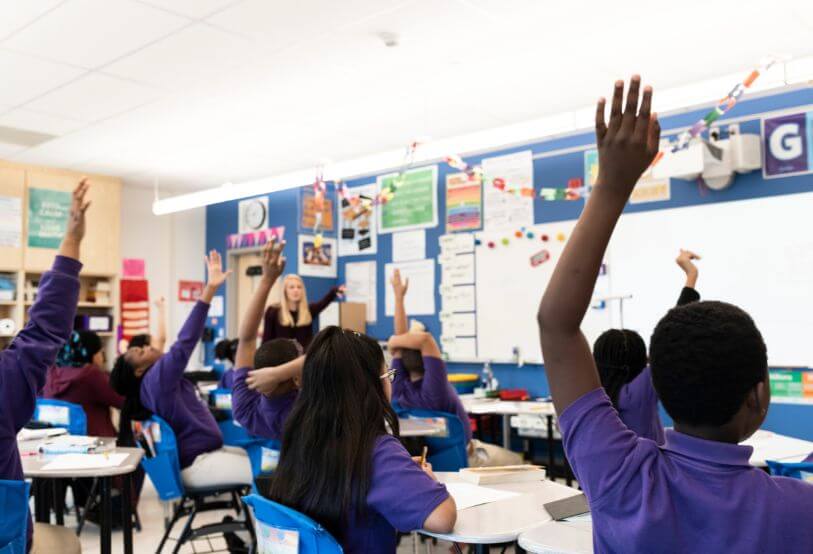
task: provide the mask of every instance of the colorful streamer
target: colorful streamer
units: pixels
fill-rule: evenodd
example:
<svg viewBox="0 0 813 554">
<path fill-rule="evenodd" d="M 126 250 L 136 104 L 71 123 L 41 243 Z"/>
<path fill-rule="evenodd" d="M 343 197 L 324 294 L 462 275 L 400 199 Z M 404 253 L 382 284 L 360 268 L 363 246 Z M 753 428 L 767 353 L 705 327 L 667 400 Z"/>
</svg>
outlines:
<svg viewBox="0 0 813 554">
<path fill-rule="evenodd" d="M 587 198 L 591 188 L 583 185 L 582 179 L 578 178 L 570 179 L 566 188 L 557 188 L 543 187 L 540 191 L 539 196 L 546 201 L 552 201 L 563 200 L 572 201 Z"/>
</svg>

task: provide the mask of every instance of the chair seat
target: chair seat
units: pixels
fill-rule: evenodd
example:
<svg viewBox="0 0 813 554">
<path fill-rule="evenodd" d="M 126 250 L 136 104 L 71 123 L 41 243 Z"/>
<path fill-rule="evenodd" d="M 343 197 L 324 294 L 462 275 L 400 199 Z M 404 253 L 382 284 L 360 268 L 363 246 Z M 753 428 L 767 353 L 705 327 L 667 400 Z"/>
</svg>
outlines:
<svg viewBox="0 0 813 554">
<path fill-rule="evenodd" d="M 193 487 L 185 486 L 185 491 L 188 496 L 211 496 L 233 492 L 238 492 L 238 493 L 250 488 L 250 486 L 243 483 L 238 484 L 222 484 L 214 486 L 204 487 Z"/>
</svg>

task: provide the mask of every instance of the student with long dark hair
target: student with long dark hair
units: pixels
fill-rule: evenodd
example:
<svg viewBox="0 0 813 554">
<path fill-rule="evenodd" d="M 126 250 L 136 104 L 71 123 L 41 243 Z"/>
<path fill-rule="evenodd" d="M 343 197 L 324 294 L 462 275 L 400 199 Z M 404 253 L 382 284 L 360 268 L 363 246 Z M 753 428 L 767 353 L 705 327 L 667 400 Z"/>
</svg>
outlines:
<svg viewBox="0 0 813 554">
<path fill-rule="evenodd" d="M 391 406 L 391 385 L 381 349 L 374 340 L 364 335 L 331 326 L 320 332 L 313 340 L 305 358 L 301 389 L 285 424 L 280 461 L 270 489 L 270 498 L 309 516 L 325 527 L 342 545 L 346 553 L 394 553 L 396 548 L 396 530 L 407 532 L 421 528 L 440 533 L 451 532 L 456 520 L 456 506 L 443 485 L 437 482 L 429 467 L 420 467 L 409 455 L 398 439 L 398 419 Z"/>
</svg>

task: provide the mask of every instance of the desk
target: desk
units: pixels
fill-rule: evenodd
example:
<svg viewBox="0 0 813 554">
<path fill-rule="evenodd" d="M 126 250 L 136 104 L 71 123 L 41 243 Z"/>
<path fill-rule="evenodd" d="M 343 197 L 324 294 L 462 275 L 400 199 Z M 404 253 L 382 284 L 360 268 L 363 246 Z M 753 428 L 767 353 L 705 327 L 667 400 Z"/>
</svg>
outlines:
<svg viewBox="0 0 813 554">
<path fill-rule="evenodd" d="M 582 516 L 577 516 L 564 521 L 553 521 L 545 523 L 520 535 L 518 542 L 520 547 L 531 553 L 584 554 L 592 554 L 593 550 L 592 529 L 592 523 L 589 514 Z"/>
<path fill-rule="evenodd" d="M 66 470 L 62 471 L 46 470 L 42 468 L 53 458 L 27 454 L 36 451 L 40 441 L 26 441 L 18 443 L 25 478 L 56 479 L 99 478 L 101 494 L 100 524 L 101 554 L 111 554 L 112 520 L 112 478 L 119 475 L 123 477 L 122 495 L 123 523 L 123 541 L 125 554 L 133 554 L 132 533 L 132 509 L 131 498 L 132 484 L 131 475 L 139 466 L 144 451 L 139 448 L 125 448 L 115 447 L 107 452 L 112 453 L 125 453 L 129 455 L 118 466 L 107 468 Z M 42 514 L 40 508 L 36 506 L 37 522 L 50 517 L 46 514 Z M 106 446 L 115 444 L 115 439 L 111 438 L 101 439 Z"/>
<path fill-rule="evenodd" d="M 414 437 L 422 437 L 438 435 L 445 432 L 445 425 L 440 425 L 423 419 L 407 418 L 399 419 L 400 436 L 405 438 Z"/>
<path fill-rule="evenodd" d="M 515 542 L 520 534 L 552 519 L 543 506 L 545 503 L 580 494 L 578 490 L 547 480 L 542 481 L 496 485 L 488 485 L 489 488 L 522 493 L 518 496 L 484 505 L 470 507 L 458 512 L 456 526 L 451 534 L 438 534 L 420 530 L 422 534 L 453 542 L 475 544 L 477 554 L 489 552 L 489 545 Z M 437 477 L 441 483 L 463 482 L 458 473 L 438 472 Z"/>
<path fill-rule="evenodd" d="M 783 435 L 764 430 L 758 430 L 754 435 L 740 444 L 754 447 L 754 451 L 750 459 L 750 464 L 759 467 L 767 467 L 766 460 L 772 460 L 790 462 L 800 462 L 813 452 L 813 442 Z"/>
</svg>

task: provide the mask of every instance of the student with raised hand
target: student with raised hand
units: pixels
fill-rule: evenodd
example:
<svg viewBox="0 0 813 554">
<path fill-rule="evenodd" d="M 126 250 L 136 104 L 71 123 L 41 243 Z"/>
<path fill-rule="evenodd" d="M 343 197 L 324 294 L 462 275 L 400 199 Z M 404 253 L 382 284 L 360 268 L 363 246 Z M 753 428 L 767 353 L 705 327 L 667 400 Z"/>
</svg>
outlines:
<svg viewBox="0 0 813 554">
<path fill-rule="evenodd" d="M 637 181 L 657 153 L 660 129 L 656 115 L 650 115 L 652 89 L 646 88 L 638 111 L 640 77 L 632 77 L 625 108 L 622 113 L 623 81 L 615 85 L 609 124 L 605 124 L 603 98 L 598 102 L 596 130 L 600 176 L 555 269 L 539 307 L 538 320 L 547 376 L 559 420 L 565 451 L 591 506 L 595 552 L 813 552 L 813 525 L 799 525 L 800 514 L 806 514 L 813 503 L 813 486 L 800 480 L 772 477 L 748 463 L 753 448 L 737 444 L 752 435 L 765 419 L 770 397 L 765 343 L 750 316 L 737 307 L 719 302 L 697 302 L 671 309 L 657 325 L 649 345 L 654 388 L 674 422 L 674 430 L 667 430 L 664 446 L 637 437 L 621 421 L 600 383 L 590 348 L 580 330 L 604 253 L 615 225 Z"/>
<path fill-rule="evenodd" d="M 678 300 L 677 305 L 679 306 L 699 301 L 701 297 L 696 288 L 699 272 L 698 267 L 694 264 L 694 260 L 699 260 L 702 258 L 693 252 L 688 250 L 681 249 L 676 261 L 677 265 L 683 270 L 686 276 L 686 281 Z"/>
<path fill-rule="evenodd" d="M 86 231 L 85 214 L 90 202 L 84 201 L 90 184 L 83 178 L 73 193 L 66 232 L 50 271 L 44 273 L 40 281 L 37 297 L 29 313 L 29 321 L 4 351 L 0 352 L 0 480 L 23 480 L 24 476 L 16 439 L 17 434 L 34 415 L 37 394 L 45 384 L 47 370 L 55 363 L 58 353 L 70 336 L 72 331 L 80 290 L 79 273 L 81 269 L 80 246 Z M 80 552 L 79 542 L 72 532 L 37 523 L 33 540 L 34 550 L 43 544 L 58 542 L 61 552 Z M 29 517 L 27 548 L 32 549 L 32 525 Z"/>
<path fill-rule="evenodd" d="M 251 434 L 280 440 L 285 420 L 290 412 L 297 395 L 294 379 L 301 374 L 304 358 L 302 348 L 294 339 L 278 338 L 265 342 L 257 349 L 257 331 L 270 290 L 284 270 L 286 260 L 282 253 L 285 243 L 272 241 L 264 246 L 262 254 L 262 276 L 241 321 L 235 358 L 235 366 L 232 397 L 232 411 L 235 420 Z M 249 373 L 255 367 L 263 368 L 257 376 L 249 377 Z"/>
<path fill-rule="evenodd" d="M 451 532 L 456 521 L 456 506 L 443 485 L 437 482 L 428 464 L 422 467 L 412 459 L 398 439 L 398 419 L 391 406 L 391 385 L 381 349 L 375 341 L 365 335 L 332 326 L 321 331 L 314 339 L 306 356 L 302 376 L 302 386 L 285 426 L 280 459 L 269 493 L 271 499 L 307 515 L 326 528 L 340 543 L 347 554 L 372 552 L 390 554 L 396 552 L 397 530 L 404 532 L 423 529 L 439 533 Z"/>
<path fill-rule="evenodd" d="M 131 420 L 146 419 L 153 413 L 163 418 L 172 427 L 177 439 L 181 476 L 186 486 L 201 487 L 252 483 L 251 465 L 244 450 L 237 448 L 223 447 L 223 437 L 208 407 L 199 399 L 195 385 L 184 377 L 184 372 L 193 351 L 203 334 L 210 303 L 219 287 L 226 281 L 230 271 L 223 272 L 220 254 L 213 250 L 206 259 L 208 280 L 201 296 L 190 313 L 175 342 L 167 353 L 163 354 L 152 346 L 131 347 L 116 360 L 111 377 L 113 388 L 126 397 L 121 416 L 119 440 L 124 444 L 132 444 Z"/>
</svg>

